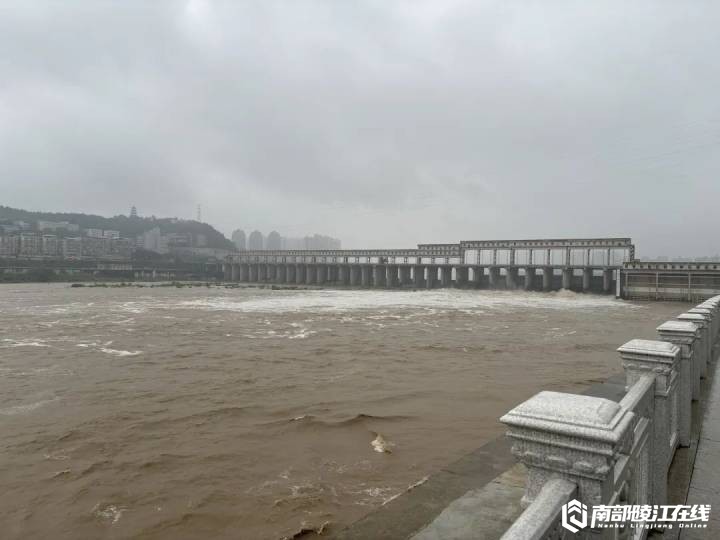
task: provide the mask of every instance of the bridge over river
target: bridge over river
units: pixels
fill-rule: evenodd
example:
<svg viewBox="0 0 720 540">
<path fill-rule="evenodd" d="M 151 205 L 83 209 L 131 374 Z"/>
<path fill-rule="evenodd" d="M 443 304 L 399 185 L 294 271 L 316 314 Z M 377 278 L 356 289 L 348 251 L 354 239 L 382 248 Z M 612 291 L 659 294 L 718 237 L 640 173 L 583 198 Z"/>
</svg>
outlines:
<svg viewBox="0 0 720 540">
<path fill-rule="evenodd" d="M 241 282 L 395 288 L 406 287 L 421 288 L 452 287 L 498 288 L 536 290 L 570 289 L 611 293 L 615 288 L 622 265 L 635 259 L 635 248 L 630 238 L 588 238 L 584 239 L 551 239 L 462 241 L 456 244 L 420 244 L 414 249 L 318 250 L 246 251 L 228 256 L 223 267 L 224 280 Z"/>
</svg>

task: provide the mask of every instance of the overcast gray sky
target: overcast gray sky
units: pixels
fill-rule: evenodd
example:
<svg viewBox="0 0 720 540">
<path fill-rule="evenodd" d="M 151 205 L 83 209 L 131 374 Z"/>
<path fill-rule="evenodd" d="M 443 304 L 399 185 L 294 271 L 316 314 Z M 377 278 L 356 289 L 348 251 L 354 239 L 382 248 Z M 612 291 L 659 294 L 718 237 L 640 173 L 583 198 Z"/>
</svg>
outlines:
<svg viewBox="0 0 720 540">
<path fill-rule="evenodd" d="M 194 217 L 197 203 L 203 206 L 203 218 L 227 234 L 237 227 L 298 235 L 317 232 L 341 237 L 345 247 L 407 247 L 417 243 L 521 237 L 633 236 L 641 255 L 697 255 L 719 253 L 720 163 L 720 2 L 604 1 L 587 2 L 369 1 L 54 1 L 3 0 L 0 4 L 0 203 L 29 209 L 121 214 L 135 204 L 142 215 Z"/>
</svg>

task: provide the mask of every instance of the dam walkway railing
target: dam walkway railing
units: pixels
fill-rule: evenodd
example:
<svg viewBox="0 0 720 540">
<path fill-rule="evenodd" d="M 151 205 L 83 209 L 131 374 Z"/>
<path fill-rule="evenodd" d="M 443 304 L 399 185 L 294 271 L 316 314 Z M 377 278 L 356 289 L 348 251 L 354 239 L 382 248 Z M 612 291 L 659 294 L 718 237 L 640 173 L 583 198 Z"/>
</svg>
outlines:
<svg viewBox="0 0 720 540">
<path fill-rule="evenodd" d="M 668 506 L 668 472 L 677 448 L 690 446 L 692 423 L 692 402 L 700 397 L 700 379 L 705 377 L 720 353 L 720 296 L 715 296 L 658 327 L 659 340 L 632 340 L 618 349 L 625 374 L 627 393 L 620 403 L 597 397 L 556 392 L 541 392 L 513 409 L 500 419 L 507 426 L 513 454 L 528 470 L 523 500 L 524 511 L 503 536 L 503 540 L 524 540 L 558 538 L 646 538 L 651 530 L 660 530 L 677 515 L 665 515 L 672 507 Z M 691 522 L 703 516 L 690 514 L 683 516 Z"/>
</svg>

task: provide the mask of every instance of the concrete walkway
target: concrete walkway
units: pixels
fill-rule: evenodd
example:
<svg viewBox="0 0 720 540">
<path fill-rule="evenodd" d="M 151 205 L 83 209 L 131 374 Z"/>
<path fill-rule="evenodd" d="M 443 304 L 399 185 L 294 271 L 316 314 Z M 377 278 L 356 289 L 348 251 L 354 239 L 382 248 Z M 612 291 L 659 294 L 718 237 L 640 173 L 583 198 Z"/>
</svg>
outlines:
<svg viewBox="0 0 720 540">
<path fill-rule="evenodd" d="M 698 441 L 697 451 L 687 494 L 687 504 L 711 504 L 710 522 L 707 529 L 684 529 L 680 531 L 680 540 L 720 539 L 720 379 L 715 372 L 715 376 L 708 378 L 709 387 L 706 394 L 702 421 Z M 712 367 L 714 372 L 718 369 L 718 364 Z"/>
</svg>

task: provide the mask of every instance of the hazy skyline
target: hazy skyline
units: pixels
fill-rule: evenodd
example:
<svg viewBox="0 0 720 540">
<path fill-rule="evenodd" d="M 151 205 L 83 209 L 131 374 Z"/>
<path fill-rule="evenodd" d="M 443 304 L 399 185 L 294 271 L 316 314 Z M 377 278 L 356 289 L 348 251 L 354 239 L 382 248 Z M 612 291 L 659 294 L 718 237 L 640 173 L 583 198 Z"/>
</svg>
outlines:
<svg viewBox="0 0 720 540">
<path fill-rule="evenodd" d="M 718 99 L 720 34 L 716 28 L 720 4 L 708 2 L 404 2 L 382 1 L 334 2 L 77 1 L 72 3 L 5 1 L 0 7 L 0 204 L 32 210 L 127 214 L 133 204 L 141 214 L 193 218 L 200 203 L 204 219 L 226 234 L 249 225 L 297 237 L 318 232 L 342 239 L 343 247 L 407 247 L 420 243 L 499 238 L 632 236 L 640 256 L 708 255 L 720 252 L 718 229 L 720 113 Z"/>
</svg>

